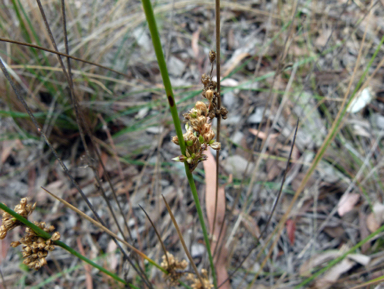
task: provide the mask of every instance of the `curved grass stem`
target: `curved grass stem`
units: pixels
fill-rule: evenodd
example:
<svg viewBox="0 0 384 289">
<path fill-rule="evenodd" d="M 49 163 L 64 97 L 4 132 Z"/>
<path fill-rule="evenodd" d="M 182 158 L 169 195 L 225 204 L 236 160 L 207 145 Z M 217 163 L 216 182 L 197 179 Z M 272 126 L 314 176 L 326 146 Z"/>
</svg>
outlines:
<svg viewBox="0 0 384 289">
<path fill-rule="evenodd" d="M 182 154 L 186 155 L 186 149 L 181 126 L 173 93 L 163 52 L 157 27 L 152 7 L 150 0 L 142 0 L 142 2 L 152 39 L 153 45 L 156 55 L 168 101 L 178 139 Z M 192 174 L 187 164 L 185 164 L 185 169 L 188 180 L 194 200 L 202 230 L 208 254 L 212 274 L 214 285 L 217 288 L 217 280 L 209 241 L 209 237 L 198 195 Z"/>
</svg>

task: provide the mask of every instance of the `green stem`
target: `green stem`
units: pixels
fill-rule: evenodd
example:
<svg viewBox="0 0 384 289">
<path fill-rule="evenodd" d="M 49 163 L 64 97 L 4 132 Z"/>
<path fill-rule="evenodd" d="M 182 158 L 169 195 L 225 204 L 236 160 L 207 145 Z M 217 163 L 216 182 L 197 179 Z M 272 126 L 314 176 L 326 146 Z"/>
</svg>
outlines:
<svg viewBox="0 0 384 289">
<path fill-rule="evenodd" d="M 150 0 L 142 0 L 142 2 L 152 39 L 153 45 L 156 55 L 168 101 L 180 147 L 182 155 L 186 155 L 186 149 L 181 126 L 170 80 L 164 56 L 158 31 L 155 18 Z M 205 241 L 207 250 L 214 283 L 215 287 L 217 287 L 217 281 L 215 269 L 211 252 L 208 233 L 203 214 L 200 204 L 198 195 L 192 174 L 187 164 L 185 164 L 185 169 L 194 200 Z"/>
<path fill-rule="evenodd" d="M 79 258 L 85 262 L 98 269 L 111 277 L 117 281 L 122 283 L 128 286 L 127 282 L 122 279 L 121 278 L 102 267 L 90 260 L 73 249 L 64 243 L 60 241 L 55 241 L 54 244 L 61 247 L 66 250 L 70 253 Z M 0 203 L 0 209 L 8 213 L 28 227 L 32 229 L 37 235 L 45 239 L 50 239 L 51 235 L 40 228 L 26 219 L 15 212 L 2 203 Z"/>
</svg>

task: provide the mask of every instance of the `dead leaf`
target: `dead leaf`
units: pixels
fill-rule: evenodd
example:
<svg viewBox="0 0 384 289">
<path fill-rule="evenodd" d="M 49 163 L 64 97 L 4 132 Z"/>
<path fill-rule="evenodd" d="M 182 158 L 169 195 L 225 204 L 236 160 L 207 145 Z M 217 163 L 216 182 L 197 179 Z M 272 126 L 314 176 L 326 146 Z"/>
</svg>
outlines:
<svg viewBox="0 0 384 289">
<path fill-rule="evenodd" d="M 359 224 L 360 238 L 361 240 L 366 238 L 369 234 L 369 231 L 366 224 L 367 224 L 367 217 L 365 213 L 364 213 L 362 209 L 360 209 L 359 214 Z M 370 248 L 371 246 L 371 242 L 366 242 L 366 243 L 362 245 L 362 251 L 363 253 L 367 252 Z"/>
<path fill-rule="evenodd" d="M 201 31 L 201 27 L 199 27 L 197 31 L 195 31 L 192 35 L 192 39 L 191 43 L 192 49 L 194 53 L 196 59 L 198 59 L 199 55 L 199 48 L 198 44 L 199 36 Z"/>
<path fill-rule="evenodd" d="M 217 210 L 215 227 L 214 232 L 212 232 L 214 217 L 216 194 L 216 164 L 215 160 L 213 156 L 209 150 L 207 150 L 206 154 L 209 158 L 203 162 L 205 173 L 206 188 L 206 192 L 205 196 L 207 216 L 210 230 L 211 230 L 211 235 L 213 235 L 213 239 L 211 243 L 211 251 L 214 252 L 217 245 L 221 243 L 223 238 L 225 235 L 226 225 L 223 226 L 223 232 L 222 232 L 219 241 L 219 236 L 222 225 L 224 221 L 225 211 L 226 206 L 225 201 L 225 194 L 224 187 L 219 187 L 218 191 Z M 215 259 L 215 264 L 217 275 L 218 283 L 220 284 L 226 280 L 228 276 L 228 274 L 225 266 L 227 258 L 227 249 L 223 245 L 219 259 Z M 228 281 L 220 288 L 228 289 L 231 287 Z"/>
<path fill-rule="evenodd" d="M 115 252 L 117 248 L 117 246 L 115 242 L 111 240 L 108 244 L 107 251 L 109 254 L 107 258 L 109 263 L 109 267 L 110 267 L 112 271 L 115 271 L 119 262 L 118 258 L 116 256 Z"/>
<path fill-rule="evenodd" d="M 236 80 L 231 78 L 227 78 L 223 80 L 222 81 L 223 77 L 220 77 L 220 82 L 221 86 L 232 87 L 238 86 L 239 84 L 240 83 Z M 217 81 L 217 77 L 215 76 L 213 76 L 212 79 L 213 81 Z"/>
<path fill-rule="evenodd" d="M 344 194 L 340 200 L 339 199 L 338 208 L 338 213 L 341 217 L 342 216 L 353 209 L 356 203 L 359 201 L 360 195 L 355 193 L 347 193 L 349 194 Z"/>
<path fill-rule="evenodd" d="M 340 256 L 340 252 L 337 250 L 333 250 L 331 251 L 330 251 L 315 255 L 301 265 L 299 270 L 300 276 L 306 277 L 311 275 L 311 273 L 312 269 L 324 263 L 332 260 Z"/>
<path fill-rule="evenodd" d="M 242 53 L 241 53 L 238 55 L 233 59 L 231 59 L 231 62 L 224 65 L 224 68 L 225 72 L 223 73 L 223 77 L 224 77 L 230 74 L 232 70 L 236 68 L 241 61 L 246 57 L 250 56 L 250 54 L 246 52 Z"/>
<path fill-rule="evenodd" d="M 331 287 L 339 278 L 342 274 L 347 272 L 349 270 L 356 264 L 354 261 L 350 260 L 346 258 L 339 263 L 334 266 L 327 271 L 324 276 L 316 281 L 316 283 L 315 288 L 322 289 L 327 289 Z"/>
<path fill-rule="evenodd" d="M 371 259 L 370 257 L 363 254 L 350 254 L 346 256 L 348 257 L 348 258 L 364 266 L 367 266 L 369 263 Z"/>
<path fill-rule="evenodd" d="M 287 219 L 286 226 L 287 234 L 290 241 L 290 244 L 293 245 L 295 240 L 295 236 L 296 226 L 295 221 L 291 219 L 289 219 L 288 221 Z"/>
<path fill-rule="evenodd" d="M 258 136 L 258 138 L 262 139 L 266 139 L 267 135 L 265 132 L 259 131 L 256 129 L 254 129 L 250 128 L 249 131 L 250 132 L 256 136 Z M 276 134 L 270 134 L 270 140 L 277 138 L 279 135 L 279 133 L 274 133 Z"/>
<path fill-rule="evenodd" d="M 93 287 L 93 285 L 91 273 L 91 268 L 89 264 L 85 264 L 84 262 L 84 266 L 86 273 L 86 288 L 88 289 L 92 289 Z M 78 237 L 76 239 L 79 251 L 83 256 L 85 256 L 85 252 L 82 244 L 81 239 L 82 238 Z"/>
<path fill-rule="evenodd" d="M 368 229 L 372 232 L 376 231 L 381 225 L 383 223 L 384 219 L 384 205 L 380 203 L 375 203 L 373 206 L 373 212 L 368 215 L 367 220 L 366 219 Z"/>
<path fill-rule="evenodd" d="M 315 41 L 315 45 L 321 48 L 326 45 L 327 42 L 332 32 L 332 30 L 330 29 L 326 29 L 322 31 L 321 31 L 319 36 Z"/>
<path fill-rule="evenodd" d="M 0 160 L 0 164 L 4 163 L 11 153 L 13 148 L 16 146 L 21 147 L 23 146 L 20 140 L 4 140 L 2 143 L 2 148 Z"/>
</svg>

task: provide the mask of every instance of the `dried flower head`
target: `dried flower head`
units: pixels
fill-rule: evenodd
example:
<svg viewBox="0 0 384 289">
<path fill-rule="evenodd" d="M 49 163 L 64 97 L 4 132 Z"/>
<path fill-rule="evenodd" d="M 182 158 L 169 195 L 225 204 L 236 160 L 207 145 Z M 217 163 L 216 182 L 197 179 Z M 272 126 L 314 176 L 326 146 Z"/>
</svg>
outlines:
<svg viewBox="0 0 384 289">
<path fill-rule="evenodd" d="M 220 94 L 217 91 L 217 84 L 212 78 L 213 63 L 216 57 L 216 53 L 210 50 L 209 57 L 211 64 L 211 71 L 209 75 L 205 74 L 201 75 L 201 81 L 204 87 L 201 95 L 209 101 L 208 105 L 201 101 L 197 101 L 194 107 L 188 112 L 183 114 L 186 121 L 186 133 L 182 135 L 186 146 L 186 153 L 172 159 L 175 161 L 187 163 L 191 172 L 195 169 L 200 162 L 206 160 L 207 156 L 202 153 L 210 146 L 216 150 L 221 150 L 221 144 L 214 141 L 215 134 L 212 129 L 211 120 L 216 117 L 221 117 L 225 119 L 228 112 L 224 107 L 217 109 L 217 96 Z M 171 141 L 179 146 L 179 140 L 177 136 L 174 136 Z"/>
<path fill-rule="evenodd" d="M 56 232 L 52 235 L 51 239 L 47 240 L 37 235 L 31 228 L 27 227 L 25 230 L 25 235 L 18 241 L 10 243 L 11 247 L 16 247 L 22 244 L 22 255 L 24 259 L 23 263 L 32 269 L 38 270 L 47 263 L 46 258 L 48 252 L 53 250 L 54 248 L 53 242 L 60 240 L 60 233 Z M 0 228 L 0 239 L 6 238 L 7 232 L 20 225 L 23 224 L 9 214 L 5 212 L 2 215 L 3 224 Z M 25 218 L 27 218 L 33 211 L 36 207 L 36 203 L 32 204 L 28 204 L 27 198 L 23 198 L 15 208 L 14 211 Z M 36 222 L 35 220 L 34 224 L 46 232 L 51 232 L 55 230 L 54 226 L 47 226 L 45 222 Z"/>
<path fill-rule="evenodd" d="M 190 274 L 187 275 L 187 280 L 191 281 L 192 282 L 191 287 L 194 289 L 210 289 L 214 287 L 214 285 L 210 283 L 209 279 L 208 278 L 207 270 L 203 269 L 201 271 L 202 275 L 202 279 L 203 283 L 201 283 L 200 279 L 195 276 L 195 275 L 190 273 Z"/>
<path fill-rule="evenodd" d="M 0 226 L 0 239 L 4 239 L 6 236 L 8 232 L 20 225 L 22 225 L 22 223 L 20 222 L 15 218 L 6 212 L 5 211 L 2 215 L 2 226 Z M 33 204 L 28 204 L 28 202 L 27 198 L 22 198 L 19 204 L 15 206 L 14 211 L 20 215 L 25 218 L 28 218 L 31 213 L 32 213 L 36 206 L 36 203 L 32 205 Z"/>
<path fill-rule="evenodd" d="M 174 257 L 171 253 L 167 252 L 166 251 L 167 256 L 163 255 L 162 257 L 163 261 L 161 262 L 160 266 L 166 270 L 167 270 L 168 274 L 164 274 L 163 277 L 169 282 L 171 286 L 174 286 L 178 284 L 178 280 L 185 274 L 184 270 L 187 268 L 188 264 L 186 260 L 179 261 L 178 259 Z"/>
<path fill-rule="evenodd" d="M 212 50 L 210 50 L 209 55 L 209 59 L 212 64 L 216 58 L 216 52 Z"/>
</svg>

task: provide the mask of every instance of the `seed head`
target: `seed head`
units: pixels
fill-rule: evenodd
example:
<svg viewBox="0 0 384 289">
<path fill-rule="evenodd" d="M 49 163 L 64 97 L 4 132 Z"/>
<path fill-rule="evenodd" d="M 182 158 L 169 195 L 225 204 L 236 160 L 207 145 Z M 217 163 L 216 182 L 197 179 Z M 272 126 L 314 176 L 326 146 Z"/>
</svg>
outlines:
<svg viewBox="0 0 384 289">
<path fill-rule="evenodd" d="M 60 238 L 60 233 L 59 232 L 55 232 L 52 236 L 51 239 L 54 241 L 58 241 Z"/>
<path fill-rule="evenodd" d="M 212 64 L 216 58 L 216 52 L 212 50 L 210 50 L 209 55 L 209 59 Z"/>
<path fill-rule="evenodd" d="M 210 143 L 210 147 L 215 150 L 217 150 L 217 151 L 221 149 L 221 143 L 219 142 L 215 142 L 211 144 Z"/>
<path fill-rule="evenodd" d="M 197 101 L 199 102 L 196 102 L 195 107 L 197 110 L 206 112 L 207 111 L 207 107 L 205 103 L 201 101 Z"/>
<path fill-rule="evenodd" d="M 177 145 L 179 145 L 179 140 L 177 136 L 175 136 L 172 138 L 172 142 L 176 144 Z"/>
<path fill-rule="evenodd" d="M 214 92 L 210 89 L 209 89 L 205 92 L 205 96 L 209 102 L 212 102 L 212 100 L 214 96 Z"/>
</svg>

